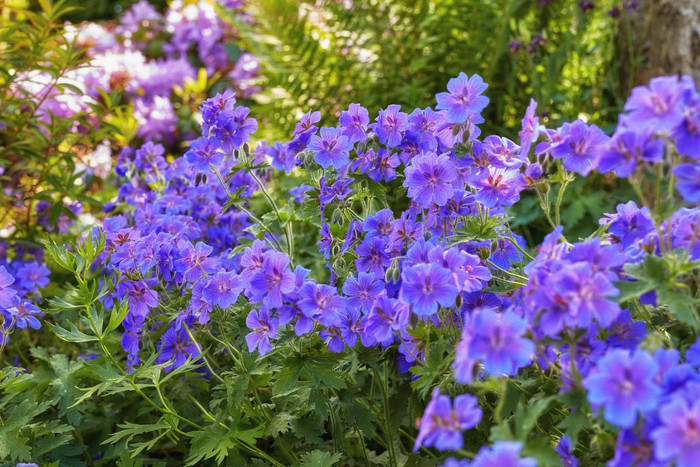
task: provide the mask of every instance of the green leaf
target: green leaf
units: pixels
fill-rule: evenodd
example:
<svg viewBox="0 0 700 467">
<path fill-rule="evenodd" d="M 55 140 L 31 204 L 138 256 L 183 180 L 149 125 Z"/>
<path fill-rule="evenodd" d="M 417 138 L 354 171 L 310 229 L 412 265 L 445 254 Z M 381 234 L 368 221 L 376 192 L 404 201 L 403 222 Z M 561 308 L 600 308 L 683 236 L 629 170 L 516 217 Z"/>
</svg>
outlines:
<svg viewBox="0 0 700 467">
<path fill-rule="evenodd" d="M 529 441 L 525 445 L 522 452 L 522 457 L 532 457 L 536 459 L 538 467 L 557 467 L 561 465 L 561 458 L 556 452 L 550 441 L 550 437 L 540 437 Z"/>
<path fill-rule="evenodd" d="M 172 428 L 171 424 L 162 417 L 156 424 L 145 424 L 141 425 L 128 422 L 116 426 L 120 429 L 100 444 L 115 444 L 124 439 L 127 449 L 135 437 L 143 435 L 148 435 L 152 438 L 146 442 L 133 443 L 132 457 L 137 455 L 145 449 L 151 449 L 155 444 L 159 440 L 169 432 Z"/>
<path fill-rule="evenodd" d="M 227 429 L 218 424 L 206 428 L 205 430 L 190 432 L 193 436 L 190 455 L 186 461 L 186 465 L 193 465 L 197 464 L 201 461 L 215 457 L 216 462 L 220 464 L 225 460 L 231 450 L 236 447 L 238 441 L 254 446 L 260 436 L 262 436 L 264 426 L 262 425 L 255 428 L 245 430 L 235 429 Z"/>
<path fill-rule="evenodd" d="M 657 302 L 659 306 L 665 305 L 671 314 L 681 321 L 691 326 L 696 329 L 700 329 L 700 323 L 698 319 L 696 307 L 697 301 L 693 298 L 681 292 L 673 290 L 669 288 L 661 288 L 656 291 L 657 297 Z"/>
<path fill-rule="evenodd" d="M 584 410 L 577 410 L 572 412 L 557 425 L 557 428 L 561 429 L 564 433 L 572 439 L 572 443 L 576 443 L 578 439 L 578 434 L 583 430 L 592 430 L 593 427 L 589 418 Z"/>
<path fill-rule="evenodd" d="M 342 455 L 339 453 L 332 453 L 325 451 L 316 450 L 303 454 L 300 459 L 302 467 L 326 467 L 334 465 L 342 459 Z"/>
<path fill-rule="evenodd" d="M 128 312 L 128 302 L 126 298 L 121 301 L 115 304 L 112 310 L 109 321 L 107 327 L 104 331 L 104 335 L 114 330 L 122 323 L 126 316 Z"/>
<path fill-rule="evenodd" d="M 28 444 L 29 439 L 22 436 L 22 432 L 30 423 L 33 418 L 43 413 L 51 406 L 51 402 L 44 402 L 40 404 L 26 399 L 19 404 L 9 409 L 3 416 L 0 426 L 0 458 L 16 460 L 25 460 L 31 458 L 31 454 Z"/>
<path fill-rule="evenodd" d="M 81 342 L 89 342 L 98 341 L 97 337 L 88 335 L 77 329 L 77 327 L 71 322 L 69 322 L 70 330 L 67 330 L 56 324 L 49 324 L 53 332 L 61 339 L 68 342 L 80 343 Z"/>
<path fill-rule="evenodd" d="M 294 417 L 288 413 L 283 412 L 274 415 L 270 421 L 265 429 L 264 434 L 266 436 L 271 436 L 276 437 L 280 434 L 285 433 L 291 429 L 291 421 Z"/>
<path fill-rule="evenodd" d="M 516 436 L 519 440 L 524 441 L 526 440 L 528 435 L 537 422 L 537 421 L 544 411 L 550 406 L 554 399 L 553 397 L 546 397 L 533 402 L 532 400 L 528 401 L 526 405 L 519 405 L 516 410 L 515 417 L 515 430 Z"/>
<path fill-rule="evenodd" d="M 411 384 L 423 399 L 432 390 L 435 381 L 444 376 L 445 362 L 453 358 L 445 355 L 448 347 L 442 340 L 431 342 L 422 365 L 415 365 L 409 370 L 417 377 Z M 399 345 L 403 346 L 405 344 L 401 343 Z"/>
</svg>

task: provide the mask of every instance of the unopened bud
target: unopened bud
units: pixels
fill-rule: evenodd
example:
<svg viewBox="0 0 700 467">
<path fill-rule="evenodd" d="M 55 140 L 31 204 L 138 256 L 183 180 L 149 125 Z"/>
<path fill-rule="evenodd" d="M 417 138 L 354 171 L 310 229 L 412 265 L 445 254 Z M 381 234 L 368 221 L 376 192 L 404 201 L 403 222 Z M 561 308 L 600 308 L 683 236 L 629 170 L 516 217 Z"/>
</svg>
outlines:
<svg viewBox="0 0 700 467">
<path fill-rule="evenodd" d="M 400 279 L 400 271 L 398 267 L 394 267 L 393 270 L 392 278 L 394 283 L 398 283 Z"/>
<path fill-rule="evenodd" d="M 484 260 L 489 258 L 491 253 L 489 249 L 487 248 L 479 248 L 478 251 L 478 255 L 480 259 Z"/>
<path fill-rule="evenodd" d="M 386 270 L 384 279 L 386 283 L 392 282 L 393 275 L 393 271 L 394 267 L 392 266 Z"/>
</svg>

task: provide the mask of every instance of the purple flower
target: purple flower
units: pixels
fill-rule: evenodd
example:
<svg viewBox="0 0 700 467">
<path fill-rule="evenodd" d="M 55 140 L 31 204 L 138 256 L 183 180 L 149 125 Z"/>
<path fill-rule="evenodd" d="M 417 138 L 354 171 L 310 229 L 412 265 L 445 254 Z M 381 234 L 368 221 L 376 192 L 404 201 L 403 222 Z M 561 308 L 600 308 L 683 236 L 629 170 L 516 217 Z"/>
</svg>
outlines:
<svg viewBox="0 0 700 467">
<path fill-rule="evenodd" d="M 293 137 L 297 136 L 308 131 L 313 131 L 317 128 L 313 125 L 319 122 L 321 118 L 320 111 L 315 111 L 309 110 L 301 119 L 296 125 L 293 133 Z"/>
<path fill-rule="evenodd" d="M 13 305 L 13 299 L 17 293 L 15 289 L 10 287 L 15 281 L 15 279 L 7 270 L 4 266 L 0 266 L 0 308 L 7 308 Z"/>
<path fill-rule="evenodd" d="M 323 223 L 320 232 L 320 239 L 317 243 L 320 248 L 319 252 L 323 253 L 325 258 L 329 259 L 331 251 L 331 247 L 333 238 L 330 232 L 330 228 L 327 223 Z"/>
<path fill-rule="evenodd" d="M 522 443 L 514 441 L 498 441 L 491 447 L 482 447 L 470 464 L 470 467 L 492 467 L 497 466 L 506 467 L 537 467 L 537 461 L 532 458 L 520 458 L 520 453 L 522 449 Z"/>
<path fill-rule="evenodd" d="M 462 448 L 464 444 L 462 431 L 475 427 L 481 419 L 482 411 L 478 406 L 477 398 L 468 394 L 463 394 L 455 397 L 453 403 L 449 396 L 441 395 L 439 388 L 436 387 L 420 421 L 419 432 L 412 451 L 417 452 L 420 447 L 434 447 L 439 450 L 457 450 Z"/>
<path fill-rule="evenodd" d="M 399 145 L 402 139 L 402 132 L 408 128 L 408 115 L 400 111 L 400 105 L 393 104 L 388 106 L 386 109 L 380 110 L 375 124 L 373 124 L 373 128 L 380 142 L 390 148 L 393 148 Z"/>
<path fill-rule="evenodd" d="M 375 236 L 366 239 L 356 248 L 355 252 L 357 256 L 355 263 L 358 272 L 371 272 L 382 278 L 386 268 L 391 264 L 391 260 L 385 251 L 386 244 L 382 237 Z"/>
<path fill-rule="evenodd" d="M 469 330 L 465 328 L 462 333 L 461 337 L 457 344 L 456 349 L 455 358 L 451 366 L 454 372 L 454 377 L 457 382 L 461 384 L 467 384 L 473 381 L 475 374 L 475 370 L 478 360 L 472 356 L 470 348 L 473 338 L 473 333 Z"/>
<path fill-rule="evenodd" d="M 327 329 L 321 330 L 318 335 L 325 342 L 327 346 L 329 351 L 335 353 L 340 353 L 344 350 L 345 346 L 345 342 L 343 341 L 340 329 L 334 326 Z"/>
<path fill-rule="evenodd" d="M 422 138 L 420 133 L 412 131 L 406 131 L 403 142 L 398 147 L 401 151 L 399 155 L 400 160 L 407 166 L 413 158 L 417 157 L 420 153 L 425 152 L 433 151 L 437 149 L 437 142 L 434 136 L 431 136 L 425 139 Z M 436 143 L 431 144 L 432 140 Z"/>
<path fill-rule="evenodd" d="M 169 328 L 162 336 L 158 350 L 160 353 L 156 359 L 156 363 L 164 363 L 173 359 L 173 364 L 165 368 L 165 371 L 168 372 L 181 366 L 185 363 L 188 357 L 195 357 L 199 356 L 200 352 L 196 344 L 190 340 L 187 330 L 183 327 L 186 325 L 182 323 L 178 330 L 174 327 Z"/>
<path fill-rule="evenodd" d="M 261 302 L 266 306 L 270 308 L 278 307 L 282 305 L 282 294 L 288 294 L 294 291 L 295 287 L 295 274 L 289 268 L 289 257 L 282 253 L 274 251 L 267 251 L 265 255 L 261 268 L 250 278 L 249 289 L 251 300 L 255 303 Z"/>
<path fill-rule="evenodd" d="M 271 351 L 272 347 L 270 342 L 270 338 L 276 338 L 279 320 L 273 317 L 270 311 L 263 307 L 259 311 L 254 309 L 246 316 L 246 326 L 253 331 L 245 336 L 246 341 L 250 353 L 257 349 L 260 355 L 263 356 Z"/>
<path fill-rule="evenodd" d="M 128 281 L 118 284 L 116 290 L 117 299 L 122 300 L 126 295 L 129 305 L 129 313 L 141 318 L 145 318 L 148 314 L 150 309 L 159 305 L 158 294 L 156 291 L 150 289 L 148 281 Z"/>
<path fill-rule="evenodd" d="M 388 250 L 402 250 L 405 245 L 412 244 L 422 237 L 424 232 L 424 227 L 422 223 L 418 222 L 410 216 L 408 212 L 403 212 L 401 218 L 393 222 L 391 226 L 391 232 L 388 238 Z"/>
<path fill-rule="evenodd" d="M 651 432 L 651 437 L 654 442 L 654 455 L 659 461 L 673 463 L 679 467 L 693 467 L 700 458 L 700 402 L 696 399 L 689 401 L 680 396 L 676 396 L 659 410 L 659 416 L 662 424 Z"/>
<path fill-rule="evenodd" d="M 611 220 L 608 230 L 613 235 L 618 238 L 623 248 L 628 247 L 637 240 L 645 237 L 655 229 L 654 222 L 651 217 L 648 207 L 638 208 L 634 200 L 627 203 L 617 205 L 617 215 L 608 215 Z"/>
<path fill-rule="evenodd" d="M 306 198 L 306 192 L 314 190 L 311 186 L 304 185 L 300 185 L 290 189 L 288 193 L 292 196 L 292 200 L 297 203 L 303 203 Z"/>
<path fill-rule="evenodd" d="M 138 357 L 140 342 L 140 338 L 144 324 L 143 318 L 135 317 L 131 314 L 127 314 L 122 324 L 125 330 L 122 336 L 121 345 L 125 352 L 127 352 L 127 365 L 131 367 L 139 363 Z"/>
<path fill-rule="evenodd" d="M 630 428 L 635 424 L 638 412 L 645 413 L 655 409 L 660 391 L 655 381 L 658 370 L 658 366 L 651 356 L 646 351 L 638 350 L 633 353 L 625 349 L 614 349 L 599 360 L 596 369 L 583 380 L 583 385 L 588 391 L 588 399 L 592 404 L 604 406 L 604 416 L 607 421 L 623 428 Z"/>
<path fill-rule="evenodd" d="M 683 108 L 680 104 L 685 90 L 692 87 L 692 80 L 688 77 L 683 77 L 681 81 L 677 76 L 665 76 L 651 79 L 648 86 L 638 86 L 633 89 L 630 97 L 625 104 L 624 109 L 629 112 L 630 118 L 640 127 L 650 126 L 657 131 L 671 131 L 683 122 Z"/>
<path fill-rule="evenodd" d="M 550 151 L 552 157 L 563 159 L 563 163 L 565 168 L 570 171 L 586 175 L 596 168 L 601 154 L 605 145 L 609 139 L 607 135 L 595 125 L 586 125 L 582 120 L 578 120 L 572 123 L 564 123 L 560 131 L 561 141 L 553 146 Z"/>
<path fill-rule="evenodd" d="M 433 315 L 438 311 L 439 305 L 446 307 L 452 306 L 458 293 L 451 271 L 437 264 L 420 264 L 406 268 L 403 272 L 403 282 L 401 288 L 401 296 L 404 301 L 412 306 L 413 312 L 419 315 Z"/>
<path fill-rule="evenodd" d="M 371 309 L 374 302 L 384 290 L 384 285 L 383 281 L 377 279 L 377 276 L 373 273 L 364 273 L 360 272 L 356 277 L 348 277 L 342 289 L 344 294 L 348 296 L 347 305 L 349 309 L 357 309 L 366 315 Z"/>
<path fill-rule="evenodd" d="M 700 203 L 700 166 L 695 164 L 685 163 L 687 164 L 680 164 L 673 169 L 673 173 L 678 177 L 677 187 L 678 191 L 686 202 L 691 203 Z"/>
<path fill-rule="evenodd" d="M 499 205 L 510 206 L 519 200 L 519 193 L 525 186 L 525 181 L 518 170 L 514 170 L 498 169 L 491 167 L 483 173 L 484 174 L 472 183 L 478 190 L 474 198 L 486 207 L 490 208 Z"/>
<path fill-rule="evenodd" d="M 209 134 L 209 130 L 215 123 L 218 116 L 223 112 L 232 112 L 236 103 L 235 94 L 233 91 L 228 90 L 223 93 L 220 93 L 211 98 L 204 100 L 200 106 L 203 121 L 202 126 L 202 131 L 205 136 Z"/>
<path fill-rule="evenodd" d="M 203 291 L 203 298 L 212 305 L 216 305 L 225 310 L 236 302 L 243 288 L 242 282 L 240 278 L 235 272 L 222 271 L 213 275 Z"/>
<path fill-rule="evenodd" d="M 216 260 L 208 257 L 213 252 L 213 247 L 209 246 L 202 242 L 198 242 L 194 246 L 189 242 L 179 251 L 180 259 L 178 263 L 179 267 L 178 270 L 183 273 L 185 279 L 191 282 L 195 282 L 202 278 L 205 274 L 211 274 L 215 272 L 217 267 Z"/>
<path fill-rule="evenodd" d="M 215 138 L 208 138 L 202 137 L 192 142 L 189 149 L 185 154 L 186 159 L 199 173 L 208 173 L 212 164 L 216 169 L 221 165 L 224 155 L 219 149 L 219 141 Z"/>
<path fill-rule="evenodd" d="M 676 140 L 676 148 L 679 154 L 696 159 L 700 158 L 700 93 L 688 90 L 686 92 L 687 96 L 687 102 L 685 108 L 683 121 L 676 129 L 672 135 Z"/>
<path fill-rule="evenodd" d="M 649 131 L 626 130 L 615 133 L 605 146 L 600 158 L 597 170 L 602 173 L 610 172 L 614 170 L 616 176 L 626 178 L 630 176 L 639 162 L 658 162 L 662 160 L 664 155 L 664 146 L 662 140 L 654 138 Z"/>
<path fill-rule="evenodd" d="M 496 240 L 496 245 L 489 258 L 489 260 L 497 266 L 503 269 L 509 269 L 511 262 L 520 262 L 522 258 L 518 250 L 511 240 L 503 238 Z M 515 238 L 519 240 L 518 242 L 521 246 L 525 245 L 524 240 L 520 237 L 513 234 Z"/>
<path fill-rule="evenodd" d="M 347 111 L 342 111 L 339 120 L 339 125 L 343 128 L 342 132 L 348 139 L 350 144 L 367 140 L 366 130 L 370 121 L 367 109 L 358 104 L 352 102 Z"/>
<path fill-rule="evenodd" d="M 409 133 L 418 135 L 421 141 L 420 146 L 424 145 L 432 150 L 437 149 L 437 141 L 436 134 L 438 129 L 444 122 L 444 112 L 435 112 L 429 107 L 423 110 L 419 109 L 414 110 L 409 116 Z"/>
<path fill-rule="evenodd" d="M 255 240 L 251 247 L 246 247 L 241 257 L 240 264 L 243 268 L 240 274 L 243 279 L 248 280 L 254 272 L 261 268 L 264 260 L 264 254 L 263 249 L 265 246 L 265 242 L 261 240 Z"/>
<path fill-rule="evenodd" d="M 525 114 L 521 122 L 521 131 L 519 132 L 520 140 L 520 152 L 521 156 L 524 160 L 528 158 L 530 150 L 532 144 L 538 140 L 541 128 L 542 128 L 539 122 L 539 117 L 537 117 L 535 113 L 537 106 L 537 102 L 533 99 L 531 99 Z"/>
<path fill-rule="evenodd" d="M 350 165 L 350 171 L 358 171 L 361 173 L 365 173 L 372 169 L 376 161 L 376 157 L 374 149 L 370 148 L 361 152 L 358 148 L 357 154 L 357 158 L 352 161 Z"/>
<path fill-rule="evenodd" d="M 535 346 L 533 342 L 523 337 L 528 327 L 527 320 L 510 311 L 499 313 L 489 308 L 475 309 L 471 318 L 471 327 L 465 327 L 465 332 L 470 332 L 472 336 L 469 346 L 470 357 L 482 361 L 485 371 L 493 375 L 515 375 L 520 368 L 529 365 L 535 352 Z"/>
<path fill-rule="evenodd" d="M 484 158 L 493 166 L 499 168 L 518 168 L 529 161 L 520 155 L 520 147 L 510 140 L 506 138 L 492 135 L 485 138 L 481 146 L 481 150 Z M 476 146 L 478 141 L 475 141 Z"/>
<path fill-rule="evenodd" d="M 35 262 L 31 262 L 23 265 L 16 272 L 15 276 L 19 281 L 19 286 L 28 291 L 44 288 L 49 284 L 49 277 L 50 272 L 48 268 Z"/>
<path fill-rule="evenodd" d="M 343 135 L 340 129 L 336 128 L 320 128 L 320 136 L 312 135 L 309 147 L 311 151 L 315 152 L 314 161 L 325 169 L 331 166 L 336 169 L 340 169 L 349 163 L 349 151 L 354 147 L 349 142 L 347 137 Z"/>
<path fill-rule="evenodd" d="M 351 348 L 355 346 L 357 342 L 358 332 L 362 332 L 366 320 L 362 315 L 358 309 L 347 309 L 340 319 L 338 324 L 327 329 L 319 332 L 319 337 L 325 341 L 329 350 L 334 353 L 339 353 L 343 351 L 346 344 Z"/>
<path fill-rule="evenodd" d="M 396 179 L 396 173 L 395 168 L 400 164 L 400 160 L 396 154 L 392 154 L 389 150 L 382 148 L 378 149 L 377 162 L 375 166 L 368 174 L 369 178 L 376 182 L 381 182 L 383 178 L 387 182 Z"/>
<path fill-rule="evenodd" d="M 458 176 L 455 164 L 446 154 L 438 156 L 433 153 L 426 153 L 422 156 L 414 158 L 405 170 L 405 179 L 403 186 L 408 188 L 408 197 L 425 207 L 430 207 L 432 203 L 443 206 L 451 199 L 454 193 L 453 183 L 457 181 Z"/>
<path fill-rule="evenodd" d="M 590 264 L 585 262 L 580 262 L 573 264 L 559 264 L 557 269 L 551 271 L 545 283 L 536 292 L 536 301 L 539 307 L 544 310 L 539 321 L 540 328 L 547 336 L 555 336 L 566 326 L 577 328 L 588 328 L 594 317 L 597 322 L 606 327 L 610 326 L 620 313 L 620 306 L 607 298 L 616 296 L 620 293 L 612 284 L 608 276 L 601 272 L 594 272 Z"/>
<path fill-rule="evenodd" d="M 454 123 L 461 124 L 468 120 L 471 114 L 480 114 L 483 109 L 488 105 L 489 101 L 487 97 L 482 95 L 488 86 L 479 75 L 475 74 L 469 77 L 463 72 L 456 78 L 450 79 L 447 85 L 448 92 L 444 92 L 436 94 L 437 110 L 447 110 L 446 119 L 448 123 Z"/>
<path fill-rule="evenodd" d="M 277 142 L 273 145 L 264 147 L 264 151 L 270 158 L 272 167 L 278 170 L 283 170 L 287 175 L 295 168 L 295 155 L 289 149 L 287 144 Z"/>
<path fill-rule="evenodd" d="M 385 237 L 392 233 L 393 213 L 390 209 L 383 209 L 373 214 L 366 217 L 362 225 L 362 229 L 366 233 L 366 237 L 371 237 L 376 236 Z"/>
<path fill-rule="evenodd" d="M 564 435 L 561 437 L 556 449 L 557 455 L 558 453 L 564 466 L 565 467 L 578 467 L 578 461 L 572 453 L 572 441 L 570 437 Z"/>
<path fill-rule="evenodd" d="M 300 299 L 296 302 L 305 317 L 317 319 L 325 326 L 332 326 L 338 324 L 341 317 L 340 313 L 345 304 L 342 297 L 338 297 L 336 288 L 328 285 L 319 285 L 312 283 L 307 283 L 300 289 L 299 293 Z"/>
<path fill-rule="evenodd" d="M 1 312 L 9 315 L 9 320 L 14 322 L 14 327 L 21 329 L 26 329 L 28 326 L 34 329 L 41 329 L 41 324 L 37 318 L 37 317 L 42 315 L 41 311 L 35 305 L 28 301 L 20 299 L 17 295 L 13 299 L 13 305 L 7 308 Z M 6 326 L 10 324 L 7 322 Z"/>
<path fill-rule="evenodd" d="M 221 147 L 226 153 L 230 154 L 236 149 L 249 140 L 250 134 L 257 130 L 257 121 L 252 118 L 247 118 L 250 110 L 246 107 L 240 106 L 235 108 L 232 112 L 226 111 L 222 112 L 217 119 L 217 127 L 215 131 L 216 138 L 219 140 Z"/>
<path fill-rule="evenodd" d="M 407 305 L 395 299 L 388 298 L 384 293 L 374 301 L 374 304 L 367 318 L 367 323 L 365 328 L 365 332 L 372 340 L 385 345 L 389 345 L 393 340 L 394 332 L 399 332 L 405 329 L 410 319 L 410 311 Z"/>
</svg>

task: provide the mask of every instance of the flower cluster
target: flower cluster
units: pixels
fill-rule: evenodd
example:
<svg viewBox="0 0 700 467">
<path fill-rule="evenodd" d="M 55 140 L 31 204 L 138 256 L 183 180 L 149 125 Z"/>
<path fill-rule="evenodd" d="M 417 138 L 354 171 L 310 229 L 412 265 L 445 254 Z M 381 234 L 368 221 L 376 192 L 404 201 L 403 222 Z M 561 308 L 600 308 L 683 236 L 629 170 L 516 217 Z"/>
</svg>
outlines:
<svg viewBox="0 0 700 467">
<path fill-rule="evenodd" d="M 208 76 L 225 73 L 242 96 L 249 96 L 258 91 L 253 81 L 259 68 L 253 55 L 244 53 L 233 64 L 226 52 L 226 44 L 236 36 L 236 31 L 218 16 L 214 5 L 205 1 L 192 2 L 173 1 L 163 15 L 145 0 L 141 0 L 123 14 L 118 24 L 113 26 L 94 23 L 78 26 L 66 25 L 66 39 L 84 48 L 89 60 L 87 65 L 71 70 L 56 83 L 50 75 L 37 71 L 18 80 L 23 92 L 34 96 L 41 105 L 37 114 L 49 124 L 52 118 L 69 118 L 81 112 L 89 112 L 91 106 L 101 99 L 101 92 L 120 91 L 133 106 L 134 116 L 139 125 L 138 136 L 150 140 L 163 140 L 172 144 L 178 118 L 171 97 L 175 88 L 182 87 L 187 80 L 195 80 L 198 68 L 189 61 L 189 51 L 194 49 Z M 243 6 L 237 1 L 221 1 L 220 7 L 238 10 Z M 65 85 L 73 86 L 81 92 L 66 92 Z M 151 46 L 159 42 L 161 50 L 155 51 Z"/>
<path fill-rule="evenodd" d="M 48 285 L 50 272 L 43 262 L 43 257 L 40 250 L 29 248 L 11 248 L 5 243 L 0 243 L 0 318 L 2 322 L 0 326 L 0 348 L 4 349 L 9 340 L 9 336 L 14 330 L 31 328 L 36 330 L 42 327 L 39 319 L 43 314 L 36 305 L 41 299 L 40 290 Z"/>
<path fill-rule="evenodd" d="M 548 375 L 558 394 L 582 397 L 566 411 L 596 414 L 621 429 L 612 465 L 655 462 L 688 465 L 700 450 L 697 426 L 700 409 L 692 397 L 699 380 L 700 342 L 685 351 L 661 349 L 649 353 L 649 310 L 678 315 L 683 325 L 694 326 L 694 312 L 677 311 L 685 296 L 678 290 L 700 255 L 700 210 L 680 206 L 665 217 L 630 200 L 600 220 L 600 228 L 589 238 L 570 243 L 550 214 L 550 202 L 542 196 L 554 177 L 561 185 L 554 216 L 558 221 L 562 194 L 573 175 L 612 171 L 637 185 L 639 172 L 668 159 L 684 157 L 694 161 L 673 166 L 678 191 L 687 202 L 695 198 L 694 107 L 699 95 L 688 78 L 661 78 L 634 90 L 613 137 L 580 120 L 552 129 L 540 124 L 534 100 L 527 108 L 517 142 L 498 135 L 480 136 L 487 87 L 480 77 L 459 74 L 437 98 L 437 107 L 405 111 L 391 104 L 371 121 L 368 110 L 355 103 L 340 115 L 337 127 L 318 127 L 320 114 L 310 111 L 299 121 L 289 142 L 251 144 L 258 123 L 228 90 L 202 102 L 202 132 L 181 157 L 167 162 L 164 146 L 148 142 L 135 150 L 123 149 L 116 170 L 122 178 L 116 213 L 103 222 L 106 248 L 96 266 L 104 271 L 105 307 L 126 301 L 129 311 L 123 322 L 122 344 L 131 370 L 140 365 L 147 340 L 156 339 L 156 361 L 170 371 L 203 354 L 199 340 L 220 335 L 212 316 L 241 315 L 248 350 L 269 358 L 277 348 L 304 335 L 336 354 L 358 347 L 377 348 L 396 359 L 397 369 L 419 380 L 436 345 L 444 345 L 444 387 L 469 388 L 469 394 L 445 395 L 436 386 L 420 422 L 414 449 L 462 450 L 465 432 L 476 428 L 488 406 L 477 391 L 485 381 L 524 376 L 528 371 Z M 533 251 L 509 226 L 508 209 L 524 194 L 538 196 L 553 229 Z M 471 461 L 451 459 L 446 465 L 535 465 L 531 458 L 521 456 L 521 442 L 498 442 L 481 449 Z M 315 268 L 294 251 L 299 245 L 292 232 L 292 220 L 307 220 L 319 230 L 314 240 L 326 269 Z M 289 191 L 288 203 L 281 210 L 268 189 L 278 172 L 307 174 L 304 184 Z M 562 436 L 556 451 L 569 466 L 577 463 L 573 438 Z M 262 200 L 271 211 L 259 217 L 254 209 Z"/>
</svg>

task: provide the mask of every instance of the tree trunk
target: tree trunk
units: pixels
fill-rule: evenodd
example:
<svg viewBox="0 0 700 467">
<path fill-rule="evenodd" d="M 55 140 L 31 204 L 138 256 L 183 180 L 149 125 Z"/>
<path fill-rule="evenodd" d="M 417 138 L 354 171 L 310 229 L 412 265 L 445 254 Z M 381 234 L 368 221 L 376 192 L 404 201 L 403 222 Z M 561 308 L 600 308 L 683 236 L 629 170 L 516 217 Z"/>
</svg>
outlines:
<svg viewBox="0 0 700 467">
<path fill-rule="evenodd" d="M 618 44 L 621 61 L 621 76 L 623 88 L 629 90 L 630 86 L 648 83 L 649 79 L 656 76 L 678 74 L 691 76 L 700 86 L 700 0 L 639 0 L 640 9 L 628 16 L 622 14 Z M 641 58 L 636 65 L 632 65 L 636 58 Z"/>
</svg>

